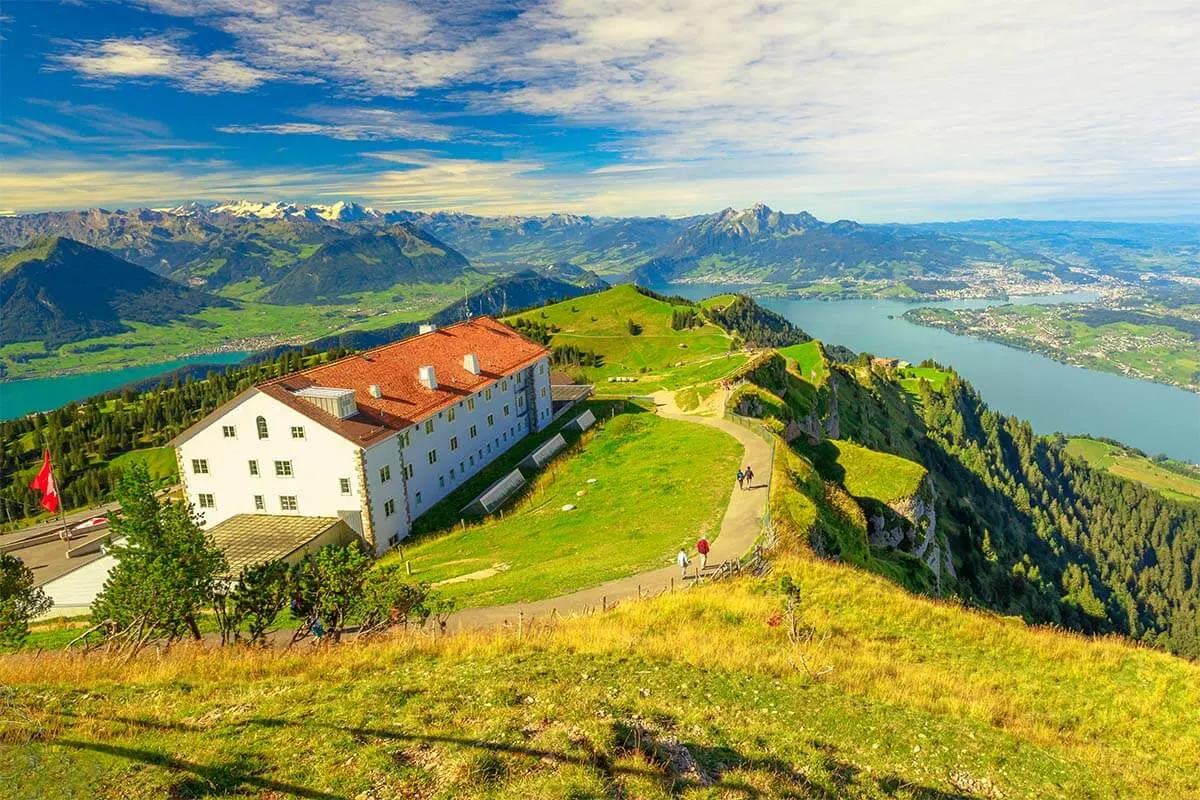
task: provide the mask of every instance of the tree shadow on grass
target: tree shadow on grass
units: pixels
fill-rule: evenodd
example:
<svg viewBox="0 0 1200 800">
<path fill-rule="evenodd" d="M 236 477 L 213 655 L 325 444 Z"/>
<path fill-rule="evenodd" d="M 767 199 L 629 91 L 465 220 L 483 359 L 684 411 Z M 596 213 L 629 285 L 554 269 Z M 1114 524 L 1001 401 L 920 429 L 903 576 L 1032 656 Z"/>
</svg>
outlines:
<svg viewBox="0 0 1200 800">
<path fill-rule="evenodd" d="M 179 759 L 157 751 L 96 742 L 90 742 L 59 738 L 53 741 L 59 746 L 113 756 L 176 772 L 187 773 L 186 777 L 174 785 L 171 793 L 172 797 L 187 798 L 240 793 L 250 790 L 274 793 L 313 800 L 347 800 L 343 796 L 263 777 L 259 774 L 269 768 L 254 756 L 238 755 L 215 764 L 205 765 Z"/>
<path fill-rule="evenodd" d="M 837 800 L 849 794 L 905 798 L 909 800 L 979 800 L 974 794 L 950 792 L 911 782 L 894 775 L 879 777 L 865 776 L 859 767 L 839 757 L 837 747 L 815 740 L 809 744 L 817 753 L 818 776 L 784 759 L 746 756 L 731 747 L 663 739 L 636 723 L 614 722 L 609 747 L 598 747 L 584 738 L 574 739 L 579 754 L 524 745 L 457 736 L 405 732 L 386 728 L 359 727 L 272 718 L 252 718 L 231 723 L 230 727 L 315 728 L 344 733 L 362 745 L 378 739 L 421 745 L 438 745 L 478 750 L 489 756 L 526 757 L 544 763 L 579 766 L 597 772 L 611 789 L 611 797 L 625 797 L 622 779 L 646 780 L 657 784 L 662 791 L 676 797 L 691 789 L 717 789 L 755 799 L 775 796 L 781 787 L 762 789 L 728 773 L 742 771 L 769 774 L 787 791 L 816 800 Z M 172 788 L 174 797 L 191 797 L 234 793 L 255 789 L 320 800 L 341 800 L 340 796 L 261 776 L 271 768 L 261 757 L 241 754 L 214 765 L 195 764 L 154 751 L 58 738 L 55 742 L 65 747 L 100 752 L 190 775 Z M 108 720 L 161 731 L 203 734 L 209 729 L 180 723 L 113 717 Z M 640 764 L 615 763 L 633 755 Z"/>
<path fill-rule="evenodd" d="M 652 780 L 672 796 L 679 796 L 689 789 L 716 788 L 755 799 L 775 796 L 775 790 L 763 790 L 725 773 L 735 770 L 767 772 L 786 782 L 788 790 L 816 800 L 839 800 L 851 792 L 873 791 L 884 797 L 903 797 L 912 800 L 978 800 L 976 795 L 950 792 L 910 782 L 894 776 L 864 778 L 858 766 L 838 758 L 836 748 L 828 743 L 812 742 L 812 746 L 822 752 L 820 762 L 828 780 L 817 780 L 805 774 L 793 764 L 781 759 L 748 757 L 729 747 L 711 747 L 690 742 L 680 742 L 676 749 L 685 747 L 699 767 L 689 774 L 677 771 L 674 757 L 656 742 L 642 739 L 625 723 L 614 723 L 612 755 L 582 740 L 576 742 L 583 752 L 579 755 L 522 745 L 463 737 L 403 732 L 389 729 L 345 727 L 320 723 L 258 718 L 247 720 L 245 724 L 269 727 L 317 727 L 351 734 L 362 742 L 372 738 L 477 749 L 488 753 L 529 757 L 545 762 L 580 766 L 598 771 L 610 786 L 619 787 L 619 779 L 626 777 Z M 636 754 L 643 756 L 646 766 L 615 764 L 612 757 Z M 614 787 L 613 797 L 623 797 L 626 792 Z"/>
</svg>

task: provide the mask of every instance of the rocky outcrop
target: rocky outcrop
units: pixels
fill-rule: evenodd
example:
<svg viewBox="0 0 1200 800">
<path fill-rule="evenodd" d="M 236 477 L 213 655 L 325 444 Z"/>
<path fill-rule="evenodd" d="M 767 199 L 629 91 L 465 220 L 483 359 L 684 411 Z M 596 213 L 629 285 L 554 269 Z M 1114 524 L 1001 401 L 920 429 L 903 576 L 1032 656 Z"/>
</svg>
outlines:
<svg viewBox="0 0 1200 800">
<path fill-rule="evenodd" d="M 886 504 L 877 504 L 868 514 L 868 537 L 872 546 L 898 550 L 909 553 L 924 562 L 934 575 L 939 585 L 943 575 L 956 577 L 949 550 L 938 535 L 937 526 L 936 495 L 932 481 L 926 475 L 914 495 Z"/>
</svg>

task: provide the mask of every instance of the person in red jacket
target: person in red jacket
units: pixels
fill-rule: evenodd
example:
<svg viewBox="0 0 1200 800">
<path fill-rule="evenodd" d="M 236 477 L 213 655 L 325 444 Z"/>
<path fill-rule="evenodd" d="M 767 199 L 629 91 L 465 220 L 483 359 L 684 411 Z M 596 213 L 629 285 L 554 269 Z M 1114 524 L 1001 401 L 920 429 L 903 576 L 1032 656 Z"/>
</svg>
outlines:
<svg viewBox="0 0 1200 800">
<path fill-rule="evenodd" d="M 702 535 L 698 541 L 696 546 L 700 559 L 700 572 L 702 572 L 706 569 L 707 563 L 707 559 L 710 548 L 709 542 L 706 537 Z"/>
</svg>

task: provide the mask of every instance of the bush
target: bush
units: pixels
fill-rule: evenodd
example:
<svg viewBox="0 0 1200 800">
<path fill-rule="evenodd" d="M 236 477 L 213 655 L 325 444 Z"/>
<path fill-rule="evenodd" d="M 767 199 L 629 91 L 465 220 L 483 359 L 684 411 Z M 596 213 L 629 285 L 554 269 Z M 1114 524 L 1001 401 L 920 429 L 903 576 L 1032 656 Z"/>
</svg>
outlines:
<svg viewBox="0 0 1200 800">
<path fill-rule="evenodd" d="M 105 635 L 111 645 L 135 652 L 149 642 L 160 639 L 172 641 L 190 632 L 194 639 L 201 639 L 197 619 L 198 611 L 210 602 L 215 586 L 215 577 L 225 566 L 224 556 L 200 527 L 189 505 L 177 502 L 160 503 L 154 494 L 155 488 L 144 462 L 136 462 L 123 474 L 116 494 L 122 510 L 109 516 L 114 536 L 124 538 L 125 542 L 110 549 L 117 562 L 93 605 L 92 619 L 105 623 Z"/>
<path fill-rule="evenodd" d="M 28 634 L 28 623 L 34 617 L 48 610 L 53 604 L 41 588 L 33 585 L 34 577 L 32 571 L 18 558 L 8 553 L 0 553 L 0 647 L 15 649 L 20 646 Z"/>
<path fill-rule="evenodd" d="M 364 583 L 372 559 L 356 545 L 324 547 L 315 554 L 310 554 L 293 567 L 291 576 L 294 594 L 292 612 L 303 621 L 296 631 L 293 641 L 311 633 L 321 637 L 328 636 L 334 642 L 339 641 L 351 616 L 361 605 Z"/>
</svg>

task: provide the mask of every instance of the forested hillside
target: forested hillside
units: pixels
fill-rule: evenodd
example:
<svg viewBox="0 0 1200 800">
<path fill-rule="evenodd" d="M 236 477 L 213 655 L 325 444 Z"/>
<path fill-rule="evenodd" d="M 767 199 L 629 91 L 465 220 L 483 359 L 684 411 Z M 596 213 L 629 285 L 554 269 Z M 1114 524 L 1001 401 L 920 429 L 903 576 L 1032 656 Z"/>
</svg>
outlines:
<svg viewBox="0 0 1200 800">
<path fill-rule="evenodd" d="M 799 455 L 811 462 L 826 481 L 844 482 L 844 466 L 827 458 L 814 442 L 828 437 L 856 442 L 881 453 L 894 453 L 929 470 L 937 536 L 949 547 L 953 563 L 930 562 L 943 593 L 954 592 L 968 602 L 1040 622 L 1050 622 L 1089 632 L 1117 632 L 1188 655 L 1200 657 L 1200 506 L 1170 500 L 1139 484 L 1108 474 L 1069 454 L 1065 438 L 1036 436 L 1028 423 L 990 410 L 972 387 L 952 372 L 928 367 L 905 371 L 884 366 L 863 355 L 855 364 L 825 363 L 831 377 L 818 388 L 806 387 L 799 374 L 759 369 L 753 376 L 771 398 L 781 393 L 783 402 L 757 404 L 757 414 L 803 425 L 804 433 L 792 441 Z M 872 542 L 874 563 L 848 552 L 846 531 L 818 516 L 809 532 L 816 548 L 895 577 L 922 591 L 934 581 L 905 561 L 900 571 L 891 568 L 896 560 Z"/>
</svg>

